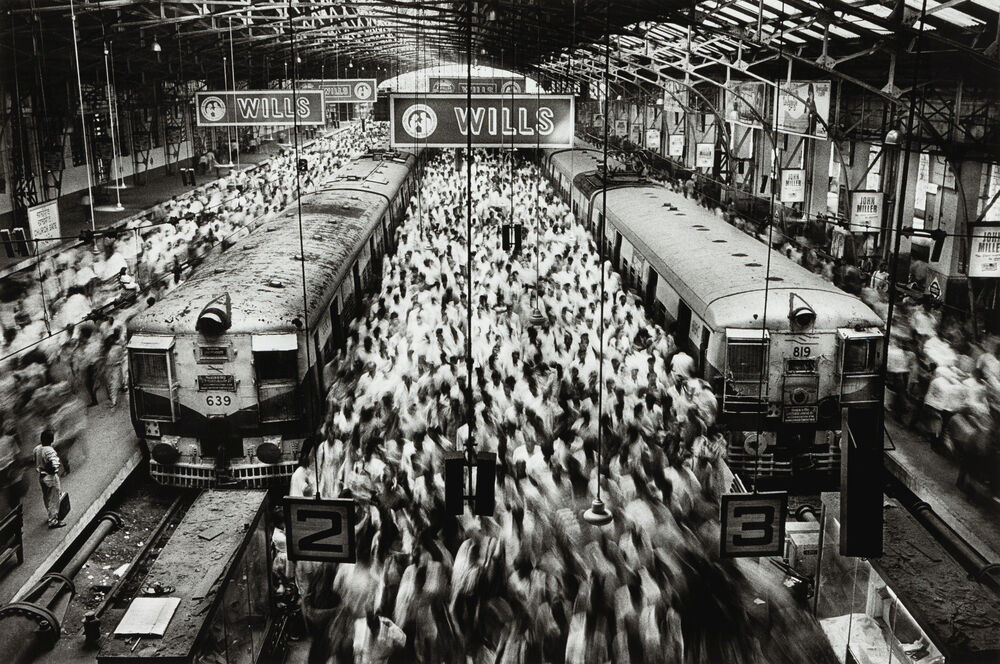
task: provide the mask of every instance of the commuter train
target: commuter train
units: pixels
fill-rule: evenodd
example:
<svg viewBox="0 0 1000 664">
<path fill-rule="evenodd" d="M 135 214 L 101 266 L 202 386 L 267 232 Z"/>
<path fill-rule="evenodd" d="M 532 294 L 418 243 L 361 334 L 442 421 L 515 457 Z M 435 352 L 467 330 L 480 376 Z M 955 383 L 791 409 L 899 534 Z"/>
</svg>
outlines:
<svg viewBox="0 0 1000 664">
<path fill-rule="evenodd" d="M 615 170 L 609 160 L 607 184 L 607 220 L 603 240 L 598 237 L 604 215 L 602 154 L 582 144 L 576 149 L 544 150 L 541 165 L 557 189 L 571 204 L 575 216 L 589 231 L 622 276 L 624 284 L 640 297 L 653 319 L 671 329 L 680 346 L 695 358 L 699 375 L 709 381 L 719 398 L 719 421 L 727 431 L 729 464 L 733 471 L 758 474 L 760 486 L 781 486 L 796 478 L 833 485 L 839 471 L 840 451 L 836 434 L 841 428 L 841 406 L 881 407 L 882 391 L 879 377 L 884 323 L 867 305 L 683 196 L 665 187 Z"/>
<path fill-rule="evenodd" d="M 243 487 L 264 486 L 292 475 L 303 441 L 322 417 L 325 398 L 323 368 L 345 341 L 349 324 L 359 311 L 362 293 L 379 286 L 383 256 L 395 250 L 395 234 L 414 190 L 418 153 L 375 153 L 355 159 L 318 191 L 301 197 L 301 243 L 297 205 L 292 206 L 227 249 L 215 251 L 190 279 L 128 323 L 132 423 L 149 451 L 151 477 L 162 484 L 196 487 L 236 484 Z"/>
</svg>

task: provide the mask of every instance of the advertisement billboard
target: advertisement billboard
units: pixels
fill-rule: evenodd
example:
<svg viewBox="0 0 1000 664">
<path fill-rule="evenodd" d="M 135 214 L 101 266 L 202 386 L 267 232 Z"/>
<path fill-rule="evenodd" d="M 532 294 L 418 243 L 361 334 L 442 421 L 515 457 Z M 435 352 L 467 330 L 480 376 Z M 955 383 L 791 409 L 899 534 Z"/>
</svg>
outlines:
<svg viewBox="0 0 1000 664">
<path fill-rule="evenodd" d="M 855 232 L 880 232 L 882 219 L 882 210 L 884 193 L 875 191 L 851 191 L 850 196 L 851 205 L 850 212 L 850 231 Z"/>
<path fill-rule="evenodd" d="M 315 90 L 260 90 L 256 91 L 220 91 L 198 92 L 195 97 L 197 126 L 245 126 L 302 125 L 325 125 L 324 108 L 324 92 Z"/>
<path fill-rule="evenodd" d="M 714 163 L 714 149 L 715 147 L 713 143 L 698 143 L 696 147 L 696 167 L 703 168 L 711 168 Z"/>
<path fill-rule="evenodd" d="M 970 253 L 968 277 L 1000 278 L 1000 226 L 972 226 L 972 245 Z"/>
<path fill-rule="evenodd" d="M 765 113 L 766 83 L 754 81 L 729 81 L 725 95 L 726 103 L 726 118 L 744 126 L 758 128 L 762 127 L 761 118 L 766 117 Z"/>
<path fill-rule="evenodd" d="M 327 104 L 334 103 L 354 103 L 373 102 L 377 100 L 377 82 L 375 78 L 369 79 L 314 79 L 298 80 L 297 85 L 299 90 L 322 90 L 324 94 L 324 99 Z"/>
<path fill-rule="evenodd" d="M 780 200 L 784 203 L 804 202 L 805 198 L 805 169 L 785 169 L 781 171 L 781 181 Z"/>
<path fill-rule="evenodd" d="M 781 132 L 821 138 L 827 138 L 826 124 L 829 120 L 831 93 L 831 81 L 792 81 L 780 83 L 777 93 L 777 130 Z"/>
<path fill-rule="evenodd" d="M 508 78 L 498 77 L 471 78 L 472 94 L 520 94 L 525 92 L 525 79 L 521 77 Z M 467 94 L 469 86 L 469 79 L 462 77 L 429 77 L 429 92 L 436 94 L 451 94 L 458 93 Z"/>
<path fill-rule="evenodd" d="M 574 98 L 570 95 L 473 95 L 471 107 L 467 107 L 467 96 L 459 94 L 451 95 L 393 94 L 390 100 L 390 144 L 394 147 L 426 147 L 459 148 L 466 147 L 469 135 L 475 147 L 529 147 L 568 148 L 573 146 L 574 134 Z"/>
<path fill-rule="evenodd" d="M 684 134 L 672 134 L 669 136 L 668 155 L 672 157 L 683 157 L 684 152 L 685 140 Z"/>
</svg>

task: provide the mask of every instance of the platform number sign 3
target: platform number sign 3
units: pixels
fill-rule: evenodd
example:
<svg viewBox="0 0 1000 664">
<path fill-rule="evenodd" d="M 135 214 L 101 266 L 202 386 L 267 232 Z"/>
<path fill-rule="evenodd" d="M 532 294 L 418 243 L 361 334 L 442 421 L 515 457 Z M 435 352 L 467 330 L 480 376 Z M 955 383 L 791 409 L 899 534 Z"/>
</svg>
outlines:
<svg viewBox="0 0 1000 664">
<path fill-rule="evenodd" d="M 783 555 L 785 532 L 785 523 L 787 512 L 787 492 L 762 492 L 746 494 L 726 494 L 722 496 L 721 509 L 721 554 L 722 558 L 773 556 Z"/>
<path fill-rule="evenodd" d="M 355 543 L 356 501 L 344 499 L 321 499 L 285 496 L 284 501 L 288 559 L 295 561 L 304 560 L 311 561 L 355 563 L 356 559 Z"/>
</svg>

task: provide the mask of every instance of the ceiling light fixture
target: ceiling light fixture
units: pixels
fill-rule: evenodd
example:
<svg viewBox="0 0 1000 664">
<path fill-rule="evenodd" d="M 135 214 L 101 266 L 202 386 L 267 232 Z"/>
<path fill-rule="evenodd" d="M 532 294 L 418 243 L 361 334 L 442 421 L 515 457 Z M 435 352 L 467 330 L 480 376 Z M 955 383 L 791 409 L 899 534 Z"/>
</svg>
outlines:
<svg viewBox="0 0 1000 664">
<path fill-rule="evenodd" d="M 154 36 L 154 38 L 151 47 L 152 51 L 155 53 L 159 53 L 163 50 L 161 46 L 158 42 Z"/>
</svg>

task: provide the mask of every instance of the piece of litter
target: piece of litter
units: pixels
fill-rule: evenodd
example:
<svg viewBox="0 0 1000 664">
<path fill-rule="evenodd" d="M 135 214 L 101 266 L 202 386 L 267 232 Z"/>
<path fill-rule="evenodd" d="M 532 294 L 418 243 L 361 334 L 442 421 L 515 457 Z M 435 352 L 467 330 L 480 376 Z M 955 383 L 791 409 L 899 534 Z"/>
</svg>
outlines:
<svg viewBox="0 0 1000 664">
<path fill-rule="evenodd" d="M 120 566 L 113 571 L 113 576 L 117 578 L 121 578 L 127 571 L 129 567 L 129 563 L 125 563 Z"/>
</svg>

